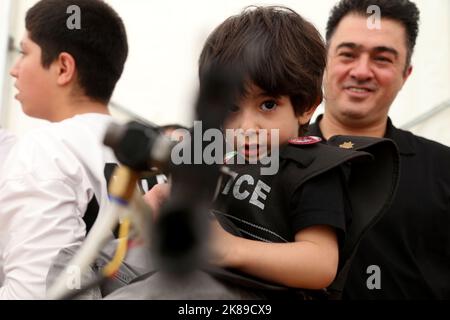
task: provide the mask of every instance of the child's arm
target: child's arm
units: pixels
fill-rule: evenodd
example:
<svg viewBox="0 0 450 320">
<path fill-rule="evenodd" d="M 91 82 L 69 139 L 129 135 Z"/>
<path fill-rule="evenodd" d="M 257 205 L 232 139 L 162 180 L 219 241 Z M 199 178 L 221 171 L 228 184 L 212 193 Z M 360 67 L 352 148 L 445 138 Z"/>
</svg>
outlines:
<svg viewBox="0 0 450 320">
<path fill-rule="evenodd" d="M 223 267 L 231 267 L 272 282 L 291 287 L 310 289 L 321 289 L 329 286 L 336 276 L 338 264 L 338 245 L 336 233 L 333 227 L 319 225 L 306 228 L 298 232 L 295 237 L 295 242 L 289 243 L 272 243 L 250 240 L 234 236 L 225 231 L 217 222 L 213 222 L 213 228 L 211 249 L 213 263 Z"/>
<path fill-rule="evenodd" d="M 317 223 L 309 227 L 303 228 L 295 234 L 295 242 L 287 243 L 269 243 L 237 237 L 225 231 L 215 220 L 212 224 L 211 242 L 210 246 L 212 262 L 218 266 L 235 268 L 254 276 L 276 283 L 292 287 L 308 289 L 321 289 L 327 287 L 335 278 L 338 265 L 338 242 L 335 228 Z M 314 204 L 321 203 L 327 203 L 323 209 L 337 208 L 341 206 L 338 202 L 331 202 L 332 206 L 322 199 L 323 194 L 316 191 L 324 189 L 326 195 L 333 191 L 339 199 L 339 180 L 335 180 L 338 185 L 331 184 L 328 176 L 322 180 L 327 184 L 320 184 L 315 181 L 314 188 L 305 187 L 306 198 L 311 200 Z M 168 185 L 156 185 L 146 194 L 145 199 L 148 204 L 157 211 L 162 202 L 168 198 L 169 190 Z M 311 206 L 302 208 L 311 210 Z M 338 175 L 334 177 L 338 179 Z"/>
</svg>

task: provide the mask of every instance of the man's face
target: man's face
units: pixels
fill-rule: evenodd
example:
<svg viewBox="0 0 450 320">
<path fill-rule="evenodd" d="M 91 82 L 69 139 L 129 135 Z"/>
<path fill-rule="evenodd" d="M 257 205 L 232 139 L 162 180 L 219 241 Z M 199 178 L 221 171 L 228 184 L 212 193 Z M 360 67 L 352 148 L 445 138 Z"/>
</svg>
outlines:
<svg viewBox="0 0 450 320">
<path fill-rule="evenodd" d="M 381 29 L 369 29 L 367 25 L 367 18 L 357 15 L 348 15 L 342 19 L 330 41 L 328 51 L 328 62 L 324 79 L 324 85 L 326 104 L 326 110 L 332 118 L 346 125 L 359 127 L 385 121 L 391 104 L 411 72 L 410 66 L 405 73 L 406 57 L 407 53 L 405 28 L 399 23 L 388 19 L 381 19 Z"/>
<path fill-rule="evenodd" d="M 51 111 L 50 107 L 52 99 L 52 83 L 54 83 L 54 78 L 55 70 L 51 67 L 47 69 L 42 66 L 41 61 L 41 48 L 34 42 L 26 34 L 21 41 L 21 56 L 10 71 L 11 76 L 16 79 L 15 86 L 18 90 L 18 94 L 14 97 L 21 103 L 24 113 L 32 117 L 44 119 L 50 119 L 51 115 Z"/>
</svg>

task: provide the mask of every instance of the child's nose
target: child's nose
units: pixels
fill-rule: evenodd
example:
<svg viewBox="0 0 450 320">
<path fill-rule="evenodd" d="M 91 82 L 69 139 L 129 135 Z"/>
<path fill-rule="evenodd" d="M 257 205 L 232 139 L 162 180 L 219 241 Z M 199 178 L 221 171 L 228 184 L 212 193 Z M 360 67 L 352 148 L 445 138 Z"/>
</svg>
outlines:
<svg viewBox="0 0 450 320">
<path fill-rule="evenodd" d="M 256 131 L 257 129 L 257 123 L 255 115 L 251 112 L 245 111 L 242 114 L 241 122 L 241 126 L 240 127 L 245 131 Z"/>
</svg>

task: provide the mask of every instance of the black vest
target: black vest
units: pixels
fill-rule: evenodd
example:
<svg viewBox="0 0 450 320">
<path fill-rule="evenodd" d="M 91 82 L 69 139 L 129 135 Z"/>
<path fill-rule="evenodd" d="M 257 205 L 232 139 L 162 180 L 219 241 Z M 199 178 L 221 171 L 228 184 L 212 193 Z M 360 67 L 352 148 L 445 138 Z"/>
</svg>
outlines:
<svg viewBox="0 0 450 320">
<path fill-rule="evenodd" d="M 231 186 L 225 196 L 222 192 L 218 199 L 223 203 L 215 213 L 220 223 L 227 231 L 239 236 L 271 242 L 293 242 L 293 234 L 285 219 L 271 220 L 271 230 L 264 225 L 264 220 L 254 219 L 254 225 L 243 222 L 227 214 L 226 210 L 230 208 L 248 218 L 248 214 L 255 217 L 263 204 L 265 210 L 276 210 L 280 212 L 287 212 L 285 207 L 289 205 L 290 196 L 307 181 L 336 167 L 340 167 L 346 178 L 349 202 L 351 207 L 351 217 L 348 222 L 345 240 L 340 249 L 340 258 L 338 274 L 331 288 L 341 292 L 351 260 L 363 235 L 377 222 L 390 206 L 398 184 L 399 166 L 399 153 L 393 140 L 366 137 L 336 136 L 327 141 L 328 145 L 319 143 L 311 145 L 289 145 L 280 150 L 280 172 L 273 176 L 259 176 L 258 181 L 253 181 L 249 178 L 242 178 L 245 174 L 237 164 L 230 168 L 239 174 L 234 180 L 235 185 L 238 178 L 255 188 L 247 190 L 241 185 L 234 190 L 245 199 L 230 198 Z M 254 289 L 273 290 L 283 290 L 283 288 L 232 270 L 218 269 L 213 267 L 208 271 L 220 279 Z M 249 210 L 253 212 L 244 212 L 244 207 Z M 268 191 L 270 187 L 270 195 L 266 197 Z M 257 165 L 253 170 L 259 170 Z M 248 175 L 255 177 L 254 173 Z"/>
</svg>

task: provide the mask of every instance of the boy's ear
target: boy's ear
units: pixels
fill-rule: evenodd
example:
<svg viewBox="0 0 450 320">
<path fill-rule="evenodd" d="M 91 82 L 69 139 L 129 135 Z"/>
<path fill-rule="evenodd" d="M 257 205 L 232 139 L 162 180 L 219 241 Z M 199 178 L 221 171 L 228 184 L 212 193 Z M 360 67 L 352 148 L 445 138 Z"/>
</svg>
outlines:
<svg viewBox="0 0 450 320">
<path fill-rule="evenodd" d="M 58 85 L 64 86 L 70 83 L 75 79 L 76 75 L 76 64 L 75 60 L 71 54 L 65 52 L 61 52 L 58 57 L 54 63 L 56 64 L 57 80 Z"/>
<path fill-rule="evenodd" d="M 322 98 L 321 96 L 317 98 L 317 99 L 313 106 L 311 107 L 301 115 L 297 117 L 300 125 L 304 125 L 308 124 L 317 108 L 320 104 L 322 102 Z"/>
</svg>

